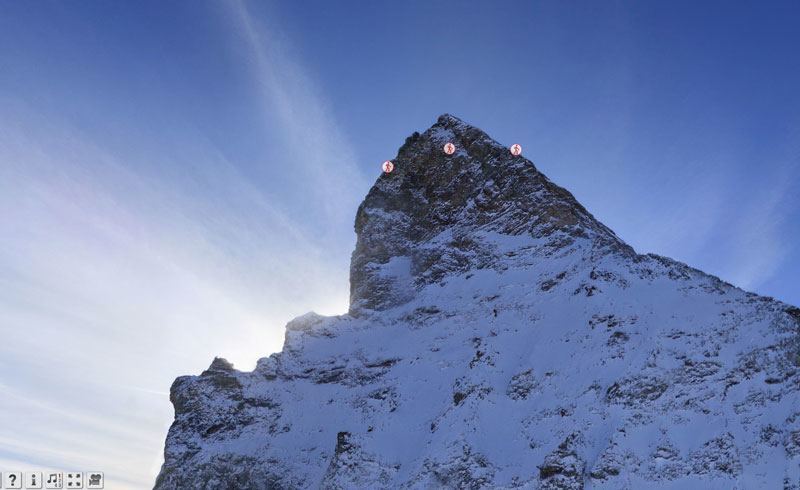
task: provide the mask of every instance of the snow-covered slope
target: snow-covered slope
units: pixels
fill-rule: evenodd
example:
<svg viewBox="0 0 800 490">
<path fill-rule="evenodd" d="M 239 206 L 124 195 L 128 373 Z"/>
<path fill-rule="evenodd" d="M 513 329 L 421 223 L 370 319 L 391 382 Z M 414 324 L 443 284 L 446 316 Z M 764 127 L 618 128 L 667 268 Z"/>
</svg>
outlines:
<svg viewBox="0 0 800 490">
<path fill-rule="evenodd" d="M 155 486 L 160 489 L 365 488 L 671 488 L 800 488 L 800 310 L 736 288 L 702 272 L 660 256 L 637 254 L 523 157 L 515 157 L 481 131 L 445 114 L 426 132 L 409 137 L 394 160 L 395 172 L 380 177 L 356 213 L 358 240 L 351 262 L 351 312 L 338 318 L 308 314 L 289 322 L 283 351 L 261 360 L 254 372 L 240 372 L 219 358 L 202 375 L 177 378 L 171 390 L 176 417 L 167 437 L 164 466 Z M 450 157 L 440 150 L 447 140 L 459 149 Z"/>
</svg>

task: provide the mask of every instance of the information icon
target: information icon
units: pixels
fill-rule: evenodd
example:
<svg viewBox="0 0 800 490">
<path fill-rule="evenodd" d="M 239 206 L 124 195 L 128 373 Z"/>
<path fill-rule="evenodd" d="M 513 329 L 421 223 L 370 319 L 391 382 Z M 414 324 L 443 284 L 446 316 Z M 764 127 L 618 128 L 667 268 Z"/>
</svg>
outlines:
<svg viewBox="0 0 800 490">
<path fill-rule="evenodd" d="M 453 143 L 449 142 L 444 145 L 443 150 L 447 155 L 452 155 L 455 151 L 455 146 Z"/>
<path fill-rule="evenodd" d="M 510 151 L 513 156 L 518 156 L 522 153 L 522 149 L 521 145 L 517 144 L 513 144 L 510 148 Z"/>
<path fill-rule="evenodd" d="M 387 174 L 392 172 L 394 168 L 394 164 L 390 161 L 386 161 L 382 164 L 382 168 L 383 172 L 387 173 Z"/>
<path fill-rule="evenodd" d="M 41 472 L 26 472 L 25 475 L 25 489 L 43 489 L 43 480 Z"/>
</svg>

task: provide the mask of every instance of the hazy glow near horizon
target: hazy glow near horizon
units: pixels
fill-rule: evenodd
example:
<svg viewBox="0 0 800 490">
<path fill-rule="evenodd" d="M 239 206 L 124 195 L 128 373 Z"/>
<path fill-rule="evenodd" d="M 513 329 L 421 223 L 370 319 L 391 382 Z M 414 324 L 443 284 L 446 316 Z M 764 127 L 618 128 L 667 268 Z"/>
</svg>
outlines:
<svg viewBox="0 0 800 490">
<path fill-rule="evenodd" d="M 262 100 L 263 131 L 279 127 L 286 142 L 283 175 L 311 184 L 307 187 L 291 186 L 283 192 L 296 192 L 317 211 L 313 217 L 306 210 L 292 215 L 285 199 L 245 174 L 211 141 L 183 139 L 177 149 L 127 139 L 109 144 L 71 121 L 17 100 L 7 100 L 0 116 L 0 203 L 3 207 L 0 258 L 4 344 L 0 347 L 5 373 L 14 372 L 0 384 L 0 412 L 18 423 L 0 427 L 2 469 L 104 470 L 111 488 L 150 486 L 160 466 L 163 441 L 172 413 L 167 391 L 176 375 L 200 373 L 216 355 L 228 358 L 240 369 L 251 370 L 258 358 L 280 350 L 285 322 L 312 309 L 323 314 L 343 314 L 348 308 L 347 254 L 353 243 L 351 215 L 366 185 L 356 168 L 351 152 L 300 69 L 286 66 L 281 79 L 264 74 L 265 67 L 285 64 L 281 52 L 261 49 L 259 29 L 241 4 L 231 4 L 229 23 L 235 39 L 251 49 L 242 59 L 242 69 L 254 78 L 254 97 Z M 304 140 L 314 143 L 314 155 L 297 154 L 290 148 Z M 337 164 L 340 172 L 326 175 L 325 163 Z"/>
<path fill-rule="evenodd" d="M 757 292 L 800 304 L 796 278 L 800 272 L 800 103 L 794 95 L 800 74 L 793 48 L 800 40 L 787 5 L 767 11 L 729 8 L 730 19 L 695 5 L 689 17 L 654 6 L 593 5 L 580 13 L 558 4 L 461 7 L 460 3 L 368 5 L 347 2 L 315 5 L 198 2 L 53 4 L 0 4 L 0 290 L 0 419 L 13 422 L 0 425 L 0 470 L 58 469 L 106 472 L 109 488 L 151 487 L 172 415 L 167 392 L 175 376 L 200 373 L 216 355 L 228 358 L 240 369 L 252 369 L 257 359 L 280 349 L 287 320 L 311 310 L 324 314 L 341 314 L 348 308 L 348 274 L 355 210 L 381 168 L 412 131 L 425 129 L 439 113 L 450 112 L 482 128 L 506 145 L 518 141 L 535 164 L 638 250 L 671 256 Z"/>
</svg>

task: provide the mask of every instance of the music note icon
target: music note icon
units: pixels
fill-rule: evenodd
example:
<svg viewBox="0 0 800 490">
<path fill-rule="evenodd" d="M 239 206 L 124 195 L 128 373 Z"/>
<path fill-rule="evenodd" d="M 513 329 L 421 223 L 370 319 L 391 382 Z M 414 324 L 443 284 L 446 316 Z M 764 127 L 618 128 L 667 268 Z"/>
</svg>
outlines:
<svg viewBox="0 0 800 490">
<path fill-rule="evenodd" d="M 53 472 L 47 474 L 48 477 L 44 484 L 46 489 L 63 489 L 63 477 L 62 473 Z"/>
</svg>

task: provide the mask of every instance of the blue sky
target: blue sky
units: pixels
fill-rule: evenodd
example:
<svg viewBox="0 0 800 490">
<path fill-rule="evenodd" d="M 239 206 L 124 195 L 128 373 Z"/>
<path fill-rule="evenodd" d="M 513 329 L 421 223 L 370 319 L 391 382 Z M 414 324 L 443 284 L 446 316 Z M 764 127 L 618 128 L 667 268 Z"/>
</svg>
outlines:
<svg viewBox="0 0 800 490">
<path fill-rule="evenodd" d="M 502 143 L 521 143 L 527 157 L 638 250 L 670 256 L 754 291 L 800 305 L 800 108 L 799 5 L 795 2 L 405 2 L 86 2 L 0 3 L 0 325 L 0 419 L 13 422 L 0 424 L 0 470 L 39 468 L 104 470 L 117 489 L 148 487 L 159 468 L 163 439 L 172 415 L 167 392 L 174 376 L 202 371 L 217 354 L 248 370 L 258 357 L 280 349 L 286 320 L 310 310 L 330 314 L 346 311 L 354 211 L 381 169 L 411 132 L 425 129 L 446 111 L 480 127 Z"/>
</svg>

